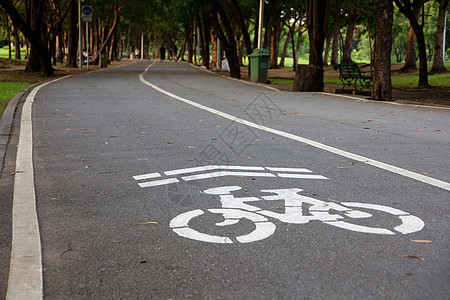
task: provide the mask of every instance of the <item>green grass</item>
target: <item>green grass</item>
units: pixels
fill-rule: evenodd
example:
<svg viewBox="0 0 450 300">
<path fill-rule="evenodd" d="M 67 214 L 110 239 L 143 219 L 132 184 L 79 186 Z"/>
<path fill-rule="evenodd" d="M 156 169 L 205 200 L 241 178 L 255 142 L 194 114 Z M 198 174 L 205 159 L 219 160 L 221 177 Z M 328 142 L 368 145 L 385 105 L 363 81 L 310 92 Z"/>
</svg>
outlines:
<svg viewBox="0 0 450 300">
<path fill-rule="evenodd" d="M 0 48 L 0 58 L 8 58 L 8 52 L 9 54 L 8 46 L 4 46 L 6 47 Z M 24 48 L 21 48 L 21 60 L 25 60 L 25 57 L 26 53 Z M 14 47 L 12 47 L 11 57 L 13 60 L 15 55 L 15 51 Z"/>
<path fill-rule="evenodd" d="M 32 84 L 33 83 L 25 82 L 0 82 L 0 118 L 3 113 L 8 103 L 16 94 L 20 92 L 24 89 Z"/>
<path fill-rule="evenodd" d="M 394 73 L 391 78 L 392 82 L 392 86 L 395 88 L 412 89 L 417 87 L 419 78 L 419 70 L 409 73 L 404 74 Z M 430 76 L 429 74 L 428 78 L 429 84 L 434 87 L 447 89 L 450 88 L 450 73 L 443 74 L 438 74 Z M 293 86 L 293 79 L 287 79 L 269 78 L 273 84 L 291 87 Z M 338 78 L 339 74 L 337 71 L 335 74 L 335 78 L 331 77 L 324 80 L 324 84 L 341 84 L 341 82 Z M 445 62 L 445 65 L 448 70 L 450 70 L 450 62 Z M 432 64 L 427 65 L 430 71 Z"/>
<path fill-rule="evenodd" d="M 403 88 L 407 89 L 416 88 L 418 84 L 418 75 L 412 74 L 413 75 L 408 74 L 399 76 L 400 75 L 392 76 L 392 88 Z M 441 88 L 450 88 L 450 73 L 442 74 L 430 76 L 428 77 L 430 85 L 434 87 Z M 269 78 L 272 84 L 280 85 L 284 86 L 293 87 L 293 79 L 287 79 Z M 327 79 L 323 81 L 326 84 L 341 84 L 341 81 L 338 79 Z"/>
</svg>

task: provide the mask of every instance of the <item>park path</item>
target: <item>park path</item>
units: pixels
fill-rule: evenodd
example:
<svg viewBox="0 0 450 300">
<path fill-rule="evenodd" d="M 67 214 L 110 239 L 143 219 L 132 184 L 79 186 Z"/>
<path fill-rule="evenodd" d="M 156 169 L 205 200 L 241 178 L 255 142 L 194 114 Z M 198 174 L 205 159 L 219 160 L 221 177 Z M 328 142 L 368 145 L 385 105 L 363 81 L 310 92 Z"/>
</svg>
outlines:
<svg viewBox="0 0 450 300">
<path fill-rule="evenodd" d="M 138 61 L 134 64 L 64 79 L 40 88 L 32 107 L 33 168 L 42 256 L 43 295 L 47 298 L 216 298 L 220 297 L 263 298 L 362 298 L 406 298 L 413 294 L 421 298 L 440 298 L 448 294 L 448 198 L 449 110 L 429 107 L 401 106 L 313 93 L 307 94 L 279 92 L 210 74 L 183 63 Z M 222 227 L 214 225 L 225 220 Z"/>
</svg>

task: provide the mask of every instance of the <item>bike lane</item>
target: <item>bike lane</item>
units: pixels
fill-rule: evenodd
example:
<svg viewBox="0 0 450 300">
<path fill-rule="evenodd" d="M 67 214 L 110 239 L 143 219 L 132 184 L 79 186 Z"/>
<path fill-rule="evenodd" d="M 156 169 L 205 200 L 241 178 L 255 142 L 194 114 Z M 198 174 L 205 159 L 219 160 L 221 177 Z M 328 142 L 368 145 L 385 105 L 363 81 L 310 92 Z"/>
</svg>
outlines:
<svg viewBox="0 0 450 300">
<path fill-rule="evenodd" d="M 328 297 L 335 295 L 354 297 L 404 297 L 413 291 L 425 296 L 439 296 L 444 290 L 446 258 L 445 240 L 447 191 L 332 154 L 270 133 L 259 131 L 183 103 L 146 86 L 136 79 L 146 66 L 139 64 L 67 79 L 42 90 L 34 104 L 34 159 L 38 210 L 42 239 L 45 296 L 50 297 L 212 297 L 228 296 L 269 297 Z M 274 235 L 257 242 L 225 245 L 203 242 L 180 236 L 170 228 L 170 221 L 188 211 L 223 208 L 219 195 L 204 192 L 218 186 L 240 186 L 236 196 L 261 200 L 268 196 L 267 189 L 302 189 L 301 195 L 320 201 L 324 206 L 344 202 L 369 203 L 392 207 L 423 220 L 425 227 L 409 236 L 400 233 L 381 235 L 356 232 L 333 227 L 320 221 L 282 223 L 276 217 L 270 220 L 276 227 Z M 177 95 L 201 102 L 214 95 L 222 101 L 208 103 L 234 115 L 276 127 L 283 121 L 271 117 L 266 111 L 276 113 L 277 104 L 263 97 L 263 105 L 248 106 L 265 90 L 190 70 L 188 66 L 177 67 L 209 82 L 202 86 L 174 81 L 176 74 L 167 63 L 145 77 Z M 254 231 L 255 223 L 249 218 L 220 228 L 213 224 L 224 220 L 206 213 L 187 226 L 216 235 L 241 235 Z M 306 215 L 312 215 L 311 203 L 304 206 L 287 205 L 281 198 L 270 201 L 250 201 L 262 210 L 278 214 L 296 208 Z M 396 215 L 370 210 L 372 217 L 359 220 L 364 226 L 394 228 L 401 223 Z M 226 166 L 235 168 L 196 171 L 180 174 L 177 170 L 208 165 Z M 303 123 L 306 128 L 330 126 L 315 119 Z M 147 186 L 143 183 L 176 178 L 178 182 Z M 338 210 L 335 206 L 332 213 L 344 216 Z M 261 116 L 261 108 L 267 109 Z M 284 126 L 291 130 L 296 126 Z"/>
</svg>

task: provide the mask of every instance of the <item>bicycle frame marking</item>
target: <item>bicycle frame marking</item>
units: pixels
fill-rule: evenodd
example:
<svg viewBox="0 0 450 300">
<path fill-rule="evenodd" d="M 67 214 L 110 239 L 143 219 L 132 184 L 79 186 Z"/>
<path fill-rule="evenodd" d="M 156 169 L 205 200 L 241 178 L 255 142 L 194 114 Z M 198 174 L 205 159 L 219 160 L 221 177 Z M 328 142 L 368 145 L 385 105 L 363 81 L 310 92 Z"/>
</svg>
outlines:
<svg viewBox="0 0 450 300">
<path fill-rule="evenodd" d="M 215 214 L 221 214 L 225 220 L 214 225 L 219 226 L 227 226 L 236 224 L 242 219 L 247 219 L 254 223 L 255 228 L 251 233 L 235 237 L 236 241 L 240 243 L 248 243 L 262 240 L 272 235 L 276 229 L 276 225 L 269 221 L 267 217 L 276 219 L 284 223 L 297 224 L 305 224 L 311 221 L 319 221 L 343 229 L 364 233 L 394 235 L 396 231 L 403 234 L 407 234 L 419 231 L 425 226 L 422 220 L 401 210 L 381 205 L 361 203 L 346 202 L 339 204 L 332 202 L 327 202 L 298 194 L 303 190 L 298 188 L 262 190 L 260 192 L 275 194 L 261 197 L 235 197 L 230 193 L 242 189 L 240 186 L 226 186 L 206 189 L 203 193 L 219 196 L 222 208 L 214 209 L 207 209 L 206 211 Z M 203 242 L 233 244 L 232 238 L 202 233 L 189 227 L 190 220 L 205 214 L 203 210 L 198 209 L 177 215 L 170 223 L 170 228 L 180 236 Z M 392 229 L 372 227 L 350 223 L 343 218 L 357 219 L 368 218 L 372 216 L 370 213 L 354 210 L 353 207 L 379 211 L 398 217 L 402 224 Z M 281 213 L 265 210 L 247 203 L 262 201 L 273 201 L 276 200 L 283 200 L 285 205 L 285 212 Z M 309 215 L 303 215 L 303 204 L 309 205 Z M 344 216 L 329 211 L 331 210 L 341 212 Z"/>
</svg>

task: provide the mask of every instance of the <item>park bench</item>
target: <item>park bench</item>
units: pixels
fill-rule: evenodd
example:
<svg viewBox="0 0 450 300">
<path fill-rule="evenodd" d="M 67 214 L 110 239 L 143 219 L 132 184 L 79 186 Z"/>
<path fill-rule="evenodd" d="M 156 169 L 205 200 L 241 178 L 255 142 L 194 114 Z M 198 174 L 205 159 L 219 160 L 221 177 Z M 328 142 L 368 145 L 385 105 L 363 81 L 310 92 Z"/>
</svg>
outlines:
<svg viewBox="0 0 450 300">
<path fill-rule="evenodd" d="M 340 73 L 339 77 L 343 85 L 341 89 L 345 89 L 345 87 L 354 87 L 355 90 L 360 90 L 360 91 L 364 88 L 368 88 L 372 86 L 372 82 L 373 76 L 364 75 L 366 72 L 361 71 L 357 64 L 354 63 L 350 64 L 336 64 L 332 67 Z"/>
</svg>

